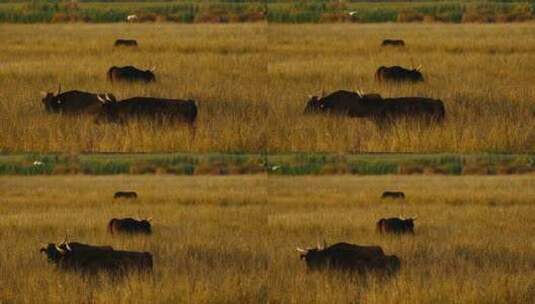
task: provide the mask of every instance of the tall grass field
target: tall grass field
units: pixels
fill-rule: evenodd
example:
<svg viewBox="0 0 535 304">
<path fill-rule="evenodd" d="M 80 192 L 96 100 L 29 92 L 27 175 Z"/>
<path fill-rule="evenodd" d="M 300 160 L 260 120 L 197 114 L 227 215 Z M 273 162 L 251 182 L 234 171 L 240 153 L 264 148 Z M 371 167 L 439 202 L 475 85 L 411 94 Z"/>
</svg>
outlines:
<svg viewBox="0 0 535 304">
<path fill-rule="evenodd" d="M 535 58 L 535 25 L 531 23 L 479 25 L 401 24 L 268 25 L 263 23 L 242 25 L 110 24 L 14 25 L 0 24 L 0 88 L 0 152 L 170 152 L 289 152 L 300 151 L 323 152 L 530 152 L 535 147 L 535 88 L 532 84 Z M 39 91 L 56 91 L 59 83 L 64 91 L 75 89 L 100 93 L 111 92 L 121 99 L 136 96 L 151 96 L 171 98 L 190 98 L 198 101 L 199 113 L 195 137 L 183 126 L 154 124 L 150 121 L 134 121 L 125 125 L 95 124 L 92 117 L 65 117 L 45 113 Z M 446 109 L 445 124 L 428 126 L 412 121 L 401 121 L 386 129 L 366 120 L 302 115 L 308 96 L 332 92 L 340 89 L 380 93 L 383 97 L 420 96 L 443 99 Z M 415 85 L 382 85 L 375 82 L 373 73 L 382 65 L 416 66 L 421 64 L 426 82 Z M 157 83 L 149 85 L 113 85 L 106 80 L 106 70 L 113 65 L 134 65 L 143 69 L 156 66 Z M 137 49 L 114 49 L 113 42 L 118 38 L 136 38 L 140 45 Z M 402 38 L 408 45 L 402 49 L 384 49 L 379 45 L 384 38 Z"/>
<path fill-rule="evenodd" d="M 106 176 L 0 177 L 0 245 L 0 303 L 371 303 L 532 303 L 535 296 L 534 211 L 535 180 L 532 176 L 482 177 L 394 176 L 377 177 L 331 176 L 312 177 L 218 176 L 185 177 L 163 176 Z M 56 270 L 39 251 L 43 243 L 62 242 L 67 234 L 68 240 L 111 246 L 118 249 L 152 252 L 154 259 L 153 274 L 132 274 L 121 279 L 114 279 L 104 274 L 94 277 Z M 384 280 L 372 275 L 360 277 L 341 273 L 308 271 L 295 248 L 315 246 L 318 240 L 332 244 L 343 241 L 363 245 L 379 245 L 388 254 L 396 254 L 401 260 L 400 273 Z M 112 236 L 106 232 L 107 222 L 114 217 L 152 217 L 153 234 L 149 236 Z M 380 236 L 375 231 L 375 223 L 380 217 L 400 216 L 418 216 L 414 236 Z M 119 190 L 136 190 L 140 198 L 133 201 L 113 201 L 113 193 Z M 384 190 L 405 191 L 406 201 L 382 201 L 379 197 Z"/>
</svg>

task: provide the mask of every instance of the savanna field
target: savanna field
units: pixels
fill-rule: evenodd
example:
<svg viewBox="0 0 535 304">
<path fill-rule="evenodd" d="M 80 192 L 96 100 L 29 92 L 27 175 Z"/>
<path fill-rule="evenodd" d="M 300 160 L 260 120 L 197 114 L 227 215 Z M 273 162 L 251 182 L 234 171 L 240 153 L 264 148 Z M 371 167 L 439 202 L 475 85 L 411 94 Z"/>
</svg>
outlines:
<svg viewBox="0 0 535 304">
<path fill-rule="evenodd" d="M 0 77 L 0 125 L 0 147 L 3 152 L 37 151 L 110 152 L 250 152 L 269 151 L 273 153 L 298 151 L 325 152 L 528 152 L 533 150 L 535 142 L 535 88 L 532 84 L 535 58 L 535 23 L 495 24 L 352 24 L 292 25 L 259 23 L 245 24 L 184 24 L 155 23 L 151 24 L 0 24 Z M 72 118 L 46 114 L 41 103 L 40 91 L 56 91 L 60 82 L 63 91 L 74 89 L 100 93 L 111 92 L 119 99 L 138 96 L 196 99 L 200 105 L 195 138 L 182 126 L 156 125 L 146 120 L 122 125 L 108 124 L 96 125 L 91 117 Z M 367 93 L 380 93 L 383 97 L 422 96 L 444 100 L 447 120 L 443 125 L 424 126 L 412 121 L 401 121 L 385 129 L 365 120 L 301 115 L 309 96 L 332 92 L 340 89 L 353 90 L 360 89 Z M 374 81 L 375 70 L 382 65 L 417 66 L 421 64 L 426 82 L 414 85 L 381 85 Z M 112 66 L 134 65 L 144 69 L 156 67 L 157 83 L 149 85 L 113 85 L 106 81 L 106 70 Z M 140 45 L 138 49 L 117 49 L 112 46 L 116 38 L 136 38 Z M 408 46 L 403 49 L 380 48 L 383 38 L 403 38 Z"/>
<path fill-rule="evenodd" d="M 535 240 L 532 232 L 535 227 L 532 220 L 535 183 L 533 176 L 451 177 L 429 176 L 375 176 L 269 177 L 264 175 L 192 177 L 121 176 L 0 177 L 1 244 L 4 249 L 0 253 L 0 299 L 2 303 L 532 303 L 535 296 Z M 111 246 L 115 248 L 151 252 L 154 256 L 153 274 L 136 274 L 117 280 L 105 275 L 84 277 L 76 273 L 57 271 L 38 250 L 43 244 L 63 241 L 66 234 L 69 240 Z M 324 240 L 329 244 L 344 241 L 365 245 L 372 244 L 381 246 L 387 254 L 395 254 L 401 258 L 401 271 L 395 276 L 383 280 L 374 276 L 354 276 L 333 272 L 308 272 L 295 247 L 311 247 Z M 112 236 L 105 231 L 110 217 L 152 217 L 153 232 L 151 236 Z M 414 236 L 381 236 L 374 231 L 378 217 L 399 216 L 418 216 Z M 403 190 L 407 196 L 406 202 L 378 199 L 383 190 Z M 134 189 L 140 194 L 138 200 L 113 200 L 114 191 Z"/>
</svg>

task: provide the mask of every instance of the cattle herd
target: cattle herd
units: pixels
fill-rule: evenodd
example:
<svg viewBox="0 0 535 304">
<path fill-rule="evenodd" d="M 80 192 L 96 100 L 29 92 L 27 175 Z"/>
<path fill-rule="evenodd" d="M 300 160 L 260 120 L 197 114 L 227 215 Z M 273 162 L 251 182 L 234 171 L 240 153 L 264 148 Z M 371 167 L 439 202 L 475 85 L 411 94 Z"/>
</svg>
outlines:
<svg viewBox="0 0 535 304">
<path fill-rule="evenodd" d="M 104 272 L 121 276 L 133 271 L 142 272 L 151 272 L 153 267 L 153 255 L 148 252 L 143 252 L 116 250 L 111 246 L 99 246 L 75 242 L 68 242 L 66 237 L 62 243 L 50 243 L 39 250 L 47 256 L 49 262 L 55 264 L 58 269 L 78 272 L 84 274 L 94 274 Z M 359 274 L 373 273 L 382 276 L 389 276 L 394 274 L 401 268 L 401 260 L 395 255 L 386 255 L 380 246 L 362 246 L 343 242 L 328 246 L 325 242 L 321 246 L 318 241 L 316 248 L 303 249 L 298 247 L 297 250 L 300 254 L 300 258 L 305 260 L 308 270 L 331 270 Z M 152 231 L 151 219 L 112 218 L 107 225 L 107 232 L 113 236 L 128 235 L 151 235 Z M 377 234 L 390 234 L 394 235 L 409 234 L 414 235 L 414 221 L 416 217 L 404 219 L 396 218 L 382 218 L 376 224 Z M 132 191 L 119 191 L 114 194 L 114 199 L 138 199 L 137 193 Z M 405 199 L 405 194 L 401 192 L 395 192 L 385 191 L 381 197 L 383 199 Z"/>
<path fill-rule="evenodd" d="M 61 85 L 56 93 L 42 92 L 43 97 L 42 102 L 47 112 L 56 113 L 81 115 L 86 114 L 93 115 L 96 123 L 106 122 L 123 123 L 132 118 L 150 118 L 159 121 L 165 120 L 176 122 L 182 122 L 194 127 L 198 112 L 197 102 L 193 100 L 169 99 L 154 97 L 134 97 L 118 101 L 112 93 L 99 94 L 74 90 L 61 93 Z M 445 109 L 442 100 L 420 97 L 407 97 L 385 98 L 378 94 L 364 94 L 360 91 L 354 92 L 339 90 L 325 96 L 311 96 L 304 110 L 305 114 L 327 114 L 340 115 L 355 118 L 366 118 L 380 124 L 388 123 L 398 119 L 419 119 L 429 122 L 441 122 L 445 117 Z M 106 77 L 110 82 L 137 83 L 151 83 L 156 82 L 155 68 L 147 70 L 142 70 L 132 66 L 125 66 L 121 67 L 113 66 L 107 72 Z M 425 81 L 420 68 L 408 69 L 398 66 L 387 67 L 381 66 L 376 71 L 375 78 L 379 82 L 414 83 Z M 138 47 L 138 41 L 129 39 L 117 39 L 114 45 L 118 47 Z M 404 47 L 406 43 L 402 40 L 385 39 L 381 45 L 385 47 Z"/>
<path fill-rule="evenodd" d="M 164 118 L 183 122 L 194 126 L 198 111 L 197 102 L 192 100 L 168 99 L 149 97 L 135 97 L 118 101 L 112 93 L 97 94 L 75 90 L 61 93 L 61 85 L 56 93 L 44 93 L 42 101 L 47 112 L 67 114 L 93 114 L 96 122 L 113 122 L 122 123 L 132 117 Z M 410 97 L 384 98 L 378 94 L 365 94 L 360 91 L 354 92 L 339 90 L 325 96 L 311 96 L 304 110 L 304 114 L 329 114 L 360 118 L 366 118 L 378 123 L 383 123 L 402 118 L 415 118 L 430 122 L 442 122 L 446 116 L 443 101 L 424 97 Z M 130 270 L 151 271 L 153 266 L 152 253 L 115 250 L 110 246 L 97 246 L 64 240 L 58 244 L 51 243 L 41 249 L 52 263 L 56 264 L 60 269 L 67 269 L 87 273 L 94 273 L 102 270 L 114 273 L 123 273 Z M 377 273 L 388 275 L 396 273 L 402 264 L 396 255 L 386 255 L 380 246 L 361 246 L 343 242 L 329 246 L 325 244 L 307 249 L 297 248 L 308 269 L 313 270 L 329 269 L 361 273 Z M 111 82 L 132 82 L 151 83 L 156 81 L 155 70 L 140 70 L 132 66 L 119 67 L 113 66 L 107 71 L 107 79 Z M 152 232 L 151 219 L 138 220 L 133 218 L 112 219 L 108 223 L 107 230 L 111 235 L 130 234 L 139 234 L 150 235 Z M 420 82 L 425 81 L 420 68 L 408 69 L 397 66 L 380 68 L 375 73 L 376 82 Z M 414 218 L 382 218 L 376 224 L 376 231 L 380 234 L 414 234 Z M 405 199 L 405 193 L 387 191 L 382 194 L 381 199 Z M 138 47 L 137 41 L 120 39 L 115 42 L 116 47 Z M 134 199 L 138 197 L 136 192 L 116 192 L 114 199 Z M 405 47 L 404 40 L 383 40 L 382 46 Z"/>
</svg>

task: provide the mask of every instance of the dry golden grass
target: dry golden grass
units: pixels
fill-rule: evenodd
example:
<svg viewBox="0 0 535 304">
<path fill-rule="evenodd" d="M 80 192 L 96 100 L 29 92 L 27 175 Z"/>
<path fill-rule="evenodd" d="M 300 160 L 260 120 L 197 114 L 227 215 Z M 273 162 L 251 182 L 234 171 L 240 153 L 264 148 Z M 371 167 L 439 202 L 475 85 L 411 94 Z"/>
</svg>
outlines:
<svg viewBox="0 0 535 304">
<path fill-rule="evenodd" d="M 356 303 L 532 303 L 535 296 L 535 261 L 534 210 L 535 180 L 533 176 L 481 177 L 397 176 L 367 177 L 293 177 L 237 176 L 219 177 L 120 176 L 112 177 L 57 176 L 53 177 L 0 177 L 0 212 L 3 216 L 0 222 L 0 303 Z M 156 268 L 152 276 L 133 276 L 118 282 L 111 282 L 107 276 L 90 279 L 55 271 L 38 252 L 41 243 L 61 240 L 66 233 L 74 240 L 98 244 L 110 244 L 116 248 L 152 251 Z M 309 273 L 295 251 L 295 246 L 311 246 L 319 239 L 334 243 L 339 241 L 381 245 L 387 253 L 398 255 L 402 261 L 401 273 L 389 280 L 354 278 L 339 274 Z M 148 237 L 110 237 L 105 228 L 110 217 L 153 216 L 154 234 Z M 415 237 L 383 237 L 376 234 L 374 224 L 379 217 L 418 214 Z M 113 191 L 135 189 L 141 197 L 137 202 L 112 202 Z M 383 190 L 404 190 L 408 200 L 406 204 L 378 199 Z"/>
<path fill-rule="evenodd" d="M 260 24 L 233 25 L 118 24 L 108 25 L 71 24 L 63 25 L 0 25 L 0 88 L 0 151 L 115 151 L 256 152 L 268 149 L 272 152 L 303 151 L 358 152 L 364 151 L 405 152 L 466 152 L 485 151 L 518 152 L 534 151 L 535 143 L 535 91 L 533 74 L 535 55 L 535 23 L 478 25 L 426 24 L 377 24 L 283 25 Z M 185 127 L 160 127 L 147 122 L 132 123 L 126 126 L 108 125 L 96 126 L 90 118 L 77 119 L 45 114 L 40 101 L 39 90 L 55 90 L 59 81 L 65 90 L 78 89 L 99 92 L 114 92 L 118 98 L 145 95 L 178 98 L 194 98 L 200 102 L 197 136 L 193 140 Z M 343 89 L 354 90 L 358 88 L 388 96 L 416 95 L 442 99 L 446 104 L 447 122 L 443 125 L 426 128 L 410 122 L 401 122 L 391 129 L 380 129 L 370 122 L 354 119 L 323 117 L 304 117 L 302 113 L 308 95 Z M 378 66 L 398 64 L 405 66 L 423 64 L 427 82 L 416 85 L 380 85 L 374 82 L 373 75 Z M 158 81 L 155 85 L 112 85 L 105 80 L 105 72 L 110 66 L 129 64 L 144 67 L 156 66 Z M 113 50 L 113 40 L 120 38 L 137 38 L 141 44 L 138 50 Z M 404 49 L 385 49 L 378 47 L 383 38 L 403 38 L 409 46 Z"/>
</svg>

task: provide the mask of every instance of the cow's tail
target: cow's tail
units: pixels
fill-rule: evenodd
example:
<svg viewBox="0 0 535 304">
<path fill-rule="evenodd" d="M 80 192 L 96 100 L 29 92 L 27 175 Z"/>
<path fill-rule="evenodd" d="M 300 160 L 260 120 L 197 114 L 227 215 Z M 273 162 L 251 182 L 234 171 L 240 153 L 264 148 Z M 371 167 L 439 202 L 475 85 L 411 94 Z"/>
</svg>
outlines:
<svg viewBox="0 0 535 304">
<path fill-rule="evenodd" d="M 114 229 L 113 227 L 116 220 L 114 217 L 108 224 L 107 229 L 108 233 L 112 234 L 114 233 Z"/>
<path fill-rule="evenodd" d="M 107 75 L 107 77 L 108 81 L 113 82 L 113 75 L 115 69 L 116 69 L 115 65 L 114 67 L 112 67 L 108 70 Z"/>
<path fill-rule="evenodd" d="M 379 233 L 383 233 L 383 225 L 385 220 L 383 219 L 381 219 L 377 222 L 376 227 L 376 232 Z"/>
<path fill-rule="evenodd" d="M 375 74 L 375 80 L 378 82 L 382 82 L 383 78 L 382 80 L 382 75 L 383 69 L 386 67 L 382 66 L 378 68 Z"/>
</svg>

